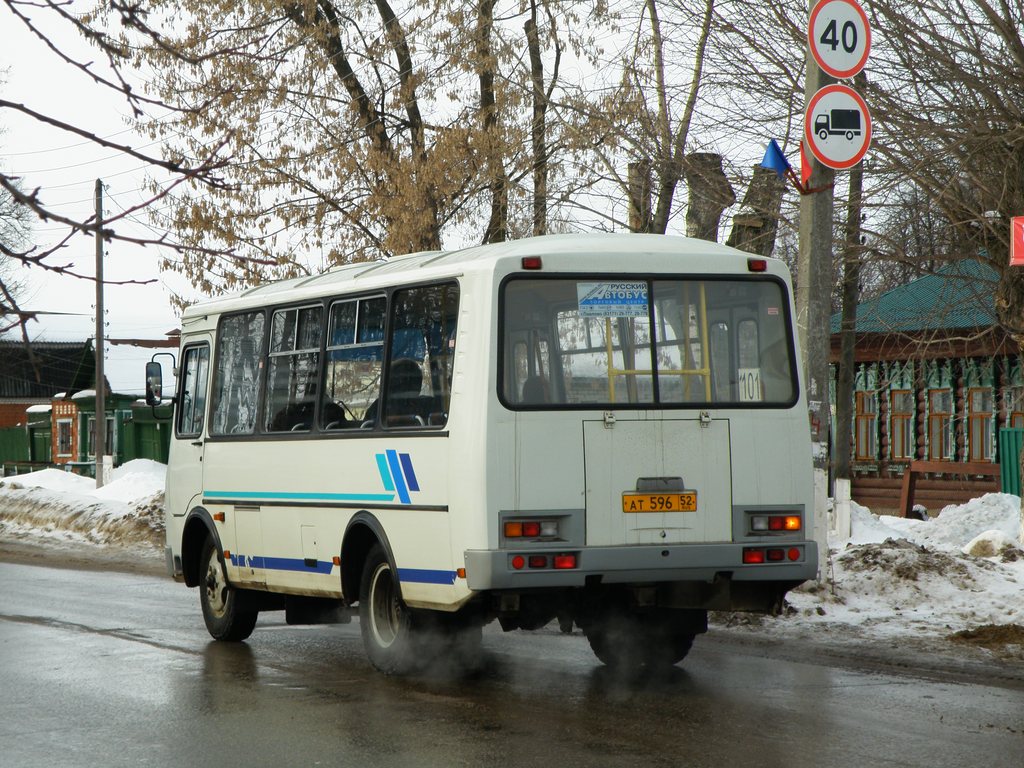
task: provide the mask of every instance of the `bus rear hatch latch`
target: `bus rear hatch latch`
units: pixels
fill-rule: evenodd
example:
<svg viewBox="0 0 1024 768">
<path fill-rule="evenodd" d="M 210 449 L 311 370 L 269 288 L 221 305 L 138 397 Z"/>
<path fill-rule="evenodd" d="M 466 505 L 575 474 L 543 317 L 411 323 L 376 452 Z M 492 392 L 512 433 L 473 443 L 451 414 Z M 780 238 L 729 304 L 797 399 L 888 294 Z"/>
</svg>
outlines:
<svg viewBox="0 0 1024 768">
<path fill-rule="evenodd" d="M 604 422 L 604 426 L 607 430 L 613 428 L 616 422 L 616 418 L 613 412 L 609 411 L 605 411 L 603 420 Z"/>
<path fill-rule="evenodd" d="M 703 428 L 707 428 L 710 424 L 712 420 L 708 411 L 701 411 L 699 415 L 700 426 Z"/>
</svg>

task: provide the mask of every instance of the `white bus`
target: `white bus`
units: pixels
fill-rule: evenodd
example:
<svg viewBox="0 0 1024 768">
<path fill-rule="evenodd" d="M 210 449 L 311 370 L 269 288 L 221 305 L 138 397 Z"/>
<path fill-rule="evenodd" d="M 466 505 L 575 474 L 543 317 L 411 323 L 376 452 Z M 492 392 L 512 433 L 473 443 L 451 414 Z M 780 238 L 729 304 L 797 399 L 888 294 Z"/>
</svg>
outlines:
<svg viewBox="0 0 1024 768">
<path fill-rule="evenodd" d="M 791 588 L 816 575 L 818 557 L 811 530 L 813 483 L 807 406 L 802 393 L 789 276 L 784 264 L 705 241 L 649 235 L 571 235 L 540 238 L 356 264 L 199 303 L 184 312 L 166 496 L 167 565 L 173 578 L 198 589 L 206 626 L 215 639 L 237 641 L 250 636 L 260 611 L 283 610 L 291 624 L 344 619 L 357 611 L 368 657 L 382 672 L 408 672 L 444 645 L 472 646 L 485 623 L 497 619 L 505 630 L 540 628 L 555 620 L 582 630 L 600 661 L 619 666 L 671 665 L 681 660 L 707 624 L 707 610 L 772 611 Z M 148 398 L 160 397 L 160 364 L 148 364 Z"/>
</svg>

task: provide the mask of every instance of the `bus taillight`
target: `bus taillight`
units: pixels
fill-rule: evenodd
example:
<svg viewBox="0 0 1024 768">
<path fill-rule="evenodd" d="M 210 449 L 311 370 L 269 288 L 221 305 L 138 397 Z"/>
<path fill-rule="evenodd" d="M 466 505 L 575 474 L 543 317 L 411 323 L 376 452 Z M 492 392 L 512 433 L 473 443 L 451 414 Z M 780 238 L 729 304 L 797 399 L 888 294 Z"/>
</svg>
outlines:
<svg viewBox="0 0 1024 768">
<path fill-rule="evenodd" d="M 765 514 L 763 515 L 754 515 L 750 517 L 750 531 L 756 533 L 773 532 L 771 533 L 794 532 L 802 530 L 802 519 L 800 515 Z"/>
<path fill-rule="evenodd" d="M 578 565 L 578 553 L 558 553 L 553 555 L 543 554 L 515 554 L 509 556 L 508 562 L 511 569 L 516 570 L 530 569 L 537 570 L 554 569 L 559 570 L 576 569 Z"/>
<path fill-rule="evenodd" d="M 758 548 L 743 548 L 743 564 L 763 564 L 765 561 L 765 550 Z"/>
<path fill-rule="evenodd" d="M 531 539 L 553 539 L 558 537 L 559 533 L 558 520 L 505 520 L 502 529 L 505 539 L 512 539 L 526 538 Z"/>
<path fill-rule="evenodd" d="M 796 547 L 792 547 L 787 550 L 782 548 L 744 548 L 742 552 L 742 559 L 744 564 L 763 564 L 767 562 L 783 562 L 788 558 L 789 561 L 795 562 L 800 560 L 802 556 L 802 550 Z"/>
</svg>

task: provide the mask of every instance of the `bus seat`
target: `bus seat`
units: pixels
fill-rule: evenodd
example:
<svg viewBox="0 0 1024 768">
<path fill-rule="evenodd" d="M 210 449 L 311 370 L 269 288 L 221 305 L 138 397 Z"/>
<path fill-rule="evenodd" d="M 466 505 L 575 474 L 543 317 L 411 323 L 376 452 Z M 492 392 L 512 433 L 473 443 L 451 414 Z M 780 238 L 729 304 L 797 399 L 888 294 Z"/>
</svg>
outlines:
<svg viewBox="0 0 1024 768">
<path fill-rule="evenodd" d="M 546 380 L 541 376 L 535 375 L 527 378 L 524 382 L 521 393 L 520 402 L 524 404 L 544 404 L 548 402 L 548 388 Z"/>
<path fill-rule="evenodd" d="M 280 409 L 274 416 L 269 425 L 269 431 L 275 432 L 286 431 L 304 431 L 310 429 L 312 425 L 314 406 L 311 401 L 301 401 L 291 403 Z"/>
<path fill-rule="evenodd" d="M 347 417 L 342 406 L 332 400 L 328 399 L 323 403 L 321 417 L 321 422 L 326 430 L 334 430 L 347 428 L 355 425 L 347 420 Z"/>
</svg>

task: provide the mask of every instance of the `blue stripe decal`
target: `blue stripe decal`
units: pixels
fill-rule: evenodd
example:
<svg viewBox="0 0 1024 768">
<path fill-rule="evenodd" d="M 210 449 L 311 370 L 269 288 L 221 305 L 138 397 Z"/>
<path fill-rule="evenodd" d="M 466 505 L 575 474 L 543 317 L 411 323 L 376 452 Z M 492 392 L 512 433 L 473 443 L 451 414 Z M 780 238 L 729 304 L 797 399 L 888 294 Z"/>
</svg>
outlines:
<svg viewBox="0 0 1024 768">
<path fill-rule="evenodd" d="M 399 455 L 404 472 L 405 479 L 410 491 L 418 492 L 420 490 L 412 464 L 410 454 L 403 453 Z"/>
<path fill-rule="evenodd" d="M 315 567 L 307 566 L 303 559 L 266 557 L 260 556 L 249 556 L 233 554 L 229 557 L 232 565 L 239 567 L 269 570 L 290 571 L 309 573 L 315 573 L 323 575 L 329 575 L 334 567 L 331 561 L 317 561 Z"/>
<path fill-rule="evenodd" d="M 386 502 L 394 500 L 394 493 L 379 494 L 294 492 L 230 491 L 221 491 L 207 490 L 203 492 L 203 496 L 211 498 L 290 500 L 345 501 L 375 501 Z M 404 503 L 409 503 L 407 498 Z M 394 490 L 392 487 L 387 490 Z"/>
<path fill-rule="evenodd" d="M 388 491 L 394 491 L 395 487 L 392 481 L 391 471 L 388 466 L 386 458 L 384 454 L 376 454 L 376 459 L 379 471 L 384 488 Z"/>
<path fill-rule="evenodd" d="M 386 452 L 388 463 L 399 499 L 404 504 L 409 504 L 411 501 L 409 494 L 398 458 L 397 451 L 389 449 Z"/>
<path fill-rule="evenodd" d="M 398 568 L 397 571 L 400 582 L 423 583 L 427 584 L 448 585 L 452 585 L 455 583 L 456 571 L 399 568 Z"/>
<path fill-rule="evenodd" d="M 237 567 L 270 570 L 315 573 L 328 576 L 334 567 L 332 562 L 318 560 L 315 567 L 307 566 L 303 559 L 254 556 L 249 556 L 232 553 L 230 557 L 231 564 Z M 397 568 L 399 580 L 403 582 L 443 585 L 454 585 L 456 577 L 456 571 L 421 569 Z"/>
</svg>

